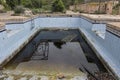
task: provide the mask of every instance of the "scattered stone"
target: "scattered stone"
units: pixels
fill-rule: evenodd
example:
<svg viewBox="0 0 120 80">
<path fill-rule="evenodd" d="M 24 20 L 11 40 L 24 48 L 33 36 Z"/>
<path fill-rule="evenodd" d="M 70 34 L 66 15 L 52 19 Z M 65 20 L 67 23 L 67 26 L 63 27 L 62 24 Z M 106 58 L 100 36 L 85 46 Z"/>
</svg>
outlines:
<svg viewBox="0 0 120 80">
<path fill-rule="evenodd" d="M 64 75 L 60 73 L 60 74 L 57 75 L 57 78 L 60 79 L 64 79 L 66 77 Z"/>
<path fill-rule="evenodd" d="M 8 77 L 5 75 L 0 75 L 0 80 L 4 80 L 4 78 Z"/>
<path fill-rule="evenodd" d="M 27 77 L 22 77 L 24 78 L 18 79 L 21 80 L 28 80 Z"/>
<path fill-rule="evenodd" d="M 6 75 L 0 75 L 0 79 L 6 77 Z"/>
<path fill-rule="evenodd" d="M 83 76 L 75 76 L 75 77 L 70 80 L 88 80 L 87 77 Z"/>
<path fill-rule="evenodd" d="M 38 80 L 39 77 L 35 75 L 33 77 L 28 80 Z"/>
<path fill-rule="evenodd" d="M 113 76 L 108 73 L 99 72 L 95 72 L 95 74 L 94 74 L 97 79 L 104 80 L 115 80 Z M 88 79 L 91 80 L 95 80 L 95 78 L 94 78 L 90 75 L 88 75 Z"/>
<path fill-rule="evenodd" d="M 14 77 L 12 76 L 7 77 L 9 78 L 3 79 L 6 80 L 14 80 Z"/>
<path fill-rule="evenodd" d="M 51 76 L 50 75 L 49 80 L 56 80 L 56 76 Z"/>
<path fill-rule="evenodd" d="M 50 79 L 46 76 L 41 76 L 41 80 L 48 80 Z"/>
<path fill-rule="evenodd" d="M 67 80 L 65 78 L 63 79 L 57 79 L 58 80 Z M 56 79 L 55 79 L 55 80 L 56 80 Z"/>
<path fill-rule="evenodd" d="M 24 12 L 25 16 L 29 16 L 33 15 L 32 11 L 30 9 L 26 8 Z"/>
</svg>

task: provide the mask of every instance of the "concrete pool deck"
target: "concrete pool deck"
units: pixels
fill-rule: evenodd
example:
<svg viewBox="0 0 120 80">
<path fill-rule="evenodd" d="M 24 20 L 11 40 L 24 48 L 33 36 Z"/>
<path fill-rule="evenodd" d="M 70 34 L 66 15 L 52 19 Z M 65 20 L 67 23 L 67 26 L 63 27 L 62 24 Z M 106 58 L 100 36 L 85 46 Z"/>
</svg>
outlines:
<svg viewBox="0 0 120 80">
<path fill-rule="evenodd" d="M 120 15 L 114 15 L 102 14 L 80 14 L 80 15 L 88 18 L 94 20 L 99 21 L 103 21 L 112 22 L 110 21 L 115 22 L 120 22 Z"/>
<path fill-rule="evenodd" d="M 0 31 L 5 29 L 5 23 L 0 22 Z"/>
<path fill-rule="evenodd" d="M 108 23 L 107 24 L 107 30 L 114 34 L 118 36 L 120 36 L 120 22 L 110 22 Z"/>
<path fill-rule="evenodd" d="M 108 22 L 107 25 L 112 28 L 118 31 L 120 31 L 120 22 Z"/>
<path fill-rule="evenodd" d="M 68 14 L 41 14 L 37 15 L 25 16 L 13 16 L 6 14 L 0 15 L 0 23 L 1 21 L 0 25 L 1 23 L 0 27 L 0 31 L 2 28 L 2 31 L 4 27 L 5 29 L 5 24 L 8 23 L 15 23 L 24 22 L 32 19 L 38 17 L 80 17 L 87 18 L 91 20 L 96 23 L 104 23 L 110 25 L 112 25 L 114 30 L 115 28 L 116 30 L 116 26 L 118 30 L 119 26 L 120 25 L 118 25 L 120 21 L 120 15 L 114 15 L 102 14 L 104 15 L 96 14 L 90 14 L 78 13 L 80 14 L 76 13 L 75 14 L 71 13 L 72 14 L 66 13 Z"/>
</svg>

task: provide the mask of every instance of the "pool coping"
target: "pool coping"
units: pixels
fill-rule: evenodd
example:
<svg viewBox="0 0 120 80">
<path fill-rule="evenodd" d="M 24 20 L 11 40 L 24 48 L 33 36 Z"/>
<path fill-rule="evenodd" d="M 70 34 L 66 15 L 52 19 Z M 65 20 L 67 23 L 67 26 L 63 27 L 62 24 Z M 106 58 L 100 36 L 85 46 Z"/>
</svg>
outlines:
<svg viewBox="0 0 120 80">
<path fill-rule="evenodd" d="M 6 31 L 5 30 L 5 25 L 14 24 L 23 24 L 27 22 L 31 21 L 38 18 L 66 18 L 64 17 L 69 18 L 69 17 L 74 18 L 80 18 L 84 19 L 93 24 L 106 24 L 106 26 L 107 28 L 105 29 L 113 34 L 118 35 L 116 36 L 120 36 L 120 27 L 115 26 L 117 25 L 112 25 L 108 23 L 115 21 L 114 22 L 118 21 L 116 22 L 120 22 L 119 18 L 118 20 L 116 19 L 117 20 L 112 19 L 114 20 L 110 19 L 104 19 L 106 20 L 102 19 L 98 19 L 92 18 L 88 16 L 86 16 L 82 14 L 72 14 L 74 15 L 70 14 L 39 14 L 41 15 L 37 15 L 29 17 L 19 19 L 19 18 L 11 20 L 11 18 L 9 22 L 9 20 L 6 21 L 4 26 L 3 26 L 1 30 L 0 28 L 0 32 Z"/>
</svg>

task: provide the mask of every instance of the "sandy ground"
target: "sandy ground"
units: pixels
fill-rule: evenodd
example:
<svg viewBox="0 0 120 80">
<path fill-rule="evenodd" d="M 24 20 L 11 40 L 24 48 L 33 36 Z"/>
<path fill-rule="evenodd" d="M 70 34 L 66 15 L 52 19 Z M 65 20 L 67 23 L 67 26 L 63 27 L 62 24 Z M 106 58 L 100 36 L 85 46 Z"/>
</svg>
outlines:
<svg viewBox="0 0 120 80">
<path fill-rule="evenodd" d="M 105 20 L 103 19 L 108 20 L 120 20 L 120 15 L 114 15 L 102 14 L 87 14 L 81 13 L 81 15 L 86 16 L 90 18 L 100 20 Z"/>
<path fill-rule="evenodd" d="M 0 30 L 4 29 L 5 24 L 1 22 L 0 23 Z"/>
<path fill-rule="evenodd" d="M 120 29 L 120 22 L 110 22 L 106 24 L 111 25 L 115 27 L 116 29 L 117 27 L 119 31 Z"/>
</svg>

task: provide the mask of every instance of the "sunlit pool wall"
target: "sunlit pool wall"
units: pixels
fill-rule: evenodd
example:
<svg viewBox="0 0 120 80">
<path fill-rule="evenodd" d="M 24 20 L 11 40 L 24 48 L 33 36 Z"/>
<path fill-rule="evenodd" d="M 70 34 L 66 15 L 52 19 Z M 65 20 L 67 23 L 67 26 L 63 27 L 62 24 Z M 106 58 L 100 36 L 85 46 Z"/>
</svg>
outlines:
<svg viewBox="0 0 120 80">
<path fill-rule="evenodd" d="M 6 31 L 1 31 L 0 34 L 0 44 L 1 42 L 0 47 L 0 51 L 1 51 L 3 44 L 4 46 L 3 42 L 6 38 Z"/>
<path fill-rule="evenodd" d="M 96 34 L 96 33 L 92 31 L 92 27 L 94 26 L 101 27 L 105 28 L 106 26 L 106 24 L 97 23 L 93 23 L 88 20 L 81 18 L 81 30 L 87 38 L 89 43 L 93 45 L 92 46 L 98 51 L 95 52 L 99 53 L 98 56 L 102 57 L 104 59 L 105 63 L 105 65 L 109 65 L 112 69 L 114 73 L 115 72 L 116 73 L 120 80 L 120 67 L 119 69 L 120 65 L 120 44 L 119 46 L 120 42 L 120 37 L 116 36 L 115 34 L 110 32 L 106 29 L 105 36 L 105 37 L 104 39 L 100 37 L 97 35 Z"/>
<path fill-rule="evenodd" d="M 35 20 L 35 22 L 36 25 L 39 25 L 39 27 L 44 28 L 75 28 L 80 27 L 81 23 L 80 20 L 82 20 L 78 17 L 41 17 Z"/>
</svg>

